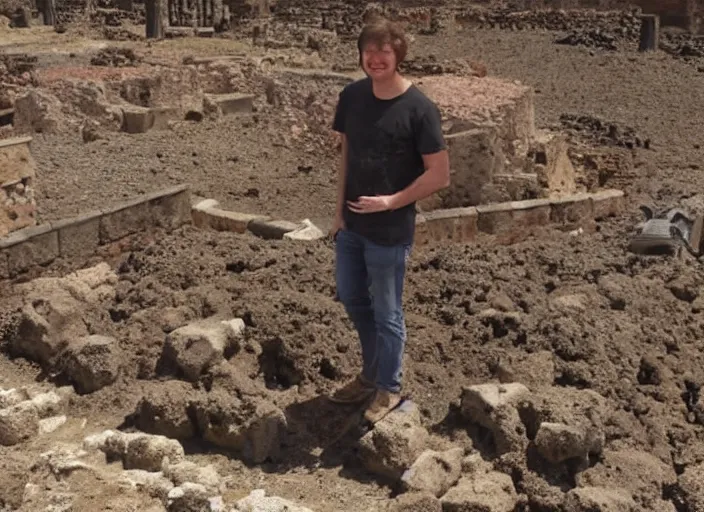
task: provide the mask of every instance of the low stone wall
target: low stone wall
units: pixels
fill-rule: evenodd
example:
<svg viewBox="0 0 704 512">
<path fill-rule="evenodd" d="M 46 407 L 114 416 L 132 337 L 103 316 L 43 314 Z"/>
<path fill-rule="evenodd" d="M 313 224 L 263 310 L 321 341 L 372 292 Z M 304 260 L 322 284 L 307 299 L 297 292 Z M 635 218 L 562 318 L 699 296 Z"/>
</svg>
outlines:
<svg viewBox="0 0 704 512">
<path fill-rule="evenodd" d="M 489 204 L 472 207 L 437 210 L 417 215 L 416 245 L 425 245 L 443 242 L 471 242 L 481 233 L 497 236 L 502 243 L 514 243 L 529 236 L 534 228 L 551 225 L 557 225 L 573 229 L 587 227 L 591 222 L 619 214 L 625 207 L 624 193 L 619 190 L 610 189 L 592 193 L 576 194 L 556 199 L 540 199 Z"/>
<path fill-rule="evenodd" d="M 16 277 L 34 267 L 47 265 L 59 257 L 73 260 L 78 265 L 98 252 L 100 247 L 115 242 L 133 234 L 158 228 L 170 230 L 191 222 L 190 192 L 187 186 L 182 185 L 144 195 L 110 208 L 83 214 L 77 217 L 39 225 L 16 231 L 9 236 L 0 239 L 0 279 Z"/>
<path fill-rule="evenodd" d="M 445 242 L 456 243 L 472 242 L 481 233 L 496 235 L 500 243 L 513 243 L 529 236 L 534 228 L 551 225 L 569 229 L 588 228 L 594 221 L 617 215 L 625 209 L 625 195 L 621 190 L 608 189 L 592 193 L 582 193 L 554 199 L 542 199 L 496 203 L 464 208 L 442 209 L 416 215 L 416 245 L 426 245 Z M 299 223 L 284 220 L 274 220 L 267 216 L 223 210 L 214 199 L 196 200 L 192 212 L 194 225 L 199 228 L 239 233 L 248 233 L 267 239 L 318 240 L 325 234 L 306 220 Z"/>
</svg>

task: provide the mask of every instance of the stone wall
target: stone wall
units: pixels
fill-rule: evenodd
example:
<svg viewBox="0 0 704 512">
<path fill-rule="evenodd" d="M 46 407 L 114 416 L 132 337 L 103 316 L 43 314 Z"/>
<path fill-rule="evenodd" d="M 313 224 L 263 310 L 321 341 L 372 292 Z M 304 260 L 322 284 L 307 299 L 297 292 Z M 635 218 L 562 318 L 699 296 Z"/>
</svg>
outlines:
<svg viewBox="0 0 704 512">
<path fill-rule="evenodd" d="M 36 165 L 30 150 L 31 137 L 23 137 L 0 140 L 0 237 L 19 229 L 34 225 L 36 206 L 34 198 L 34 181 L 36 174 Z"/>
<path fill-rule="evenodd" d="M 191 221 L 190 191 L 187 186 L 177 186 L 168 189 L 145 195 L 110 208 L 84 214 L 74 218 L 39 225 L 16 231 L 9 236 L 0 239 L 0 279 L 13 278 L 33 268 L 47 265 L 60 257 L 69 260 L 77 269 L 89 258 L 98 252 L 101 248 L 135 234 L 156 229 L 172 230 Z"/>
</svg>

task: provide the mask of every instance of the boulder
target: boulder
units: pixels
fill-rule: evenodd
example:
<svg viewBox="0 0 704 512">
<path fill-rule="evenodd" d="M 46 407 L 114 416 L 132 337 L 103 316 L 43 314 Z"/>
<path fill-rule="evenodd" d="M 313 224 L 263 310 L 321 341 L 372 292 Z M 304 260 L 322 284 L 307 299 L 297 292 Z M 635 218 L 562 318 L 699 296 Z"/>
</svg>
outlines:
<svg viewBox="0 0 704 512">
<path fill-rule="evenodd" d="M 213 465 L 201 466 L 189 461 L 183 461 L 175 464 L 165 464 L 163 470 L 163 475 L 177 486 L 181 486 L 189 481 L 203 486 L 210 493 L 219 494 L 222 479 Z"/>
<path fill-rule="evenodd" d="M 238 341 L 244 330 L 244 322 L 240 318 L 226 321 L 208 319 L 182 326 L 168 334 L 164 347 L 163 356 L 164 363 L 177 370 L 188 380 L 195 381 L 212 366 L 222 361 L 223 357 L 228 358 L 239 349 Z"/>
<path fill-rule="evenodd" d="M 263 489 L 258 489 L 253 491 L 246 497 L 236 502 L 234 512 L 314 512 L 307 508 L 297 505 L 290 501 L 279 497 L 268 497 Z"/>
<path fill-rule="evenodd" d="M 36 407 L 29 401 L 25 401 L 4 409 L 0 409 L 0 445 L 7 446 L 15 445 L 27 440 L 37 435 L 39 431 L 39 416 Z"/>
<path fill-rule="evenodd" d="M 369 471 L 392 480 L 399 480 L 426 448 L 430 437 L 428 432 L 421 424 L 420 412 L 414 403 L 407 401 L 375 424 L 374 428 L 359 440 L 359 455 L 362 461 Z"/>
<path fill-rule="evenodd" d="M 471 511 L 494 512 L 514 512 L 518 499 L 511 477 L 506 474 L 494 471 L 472 473 L 462 477 L 456 486 L 450 489 L 441 499 L 443 507 L 443 512 L 462 512 Z"/>
<path fill-rule="evenodd" d="M 123 463 L 125 469 L 142 469 L 148 471 L 160 471 L 165 461 L 179 463 L 185 456 L 183 447 L 178 441 L 167 438 L 163 436 L 149 435 L 139 435 L 129 440 L 124 456 Z"/>
<path fill-rule="evenodd" d="M 496 384 L 491 383 L 467 387 L 463 389 L 461 400 L 461 414 L 468 420 L 478 424 L 492 432 L 496 448 L 499 454 L 514 451 L 524 450 L 528 442 L 524 426 L 519 415 L 518 408 L 519 402 L 527 397 L 530 393 L 527 387 L 520 383 Z"/>
<path fill-rule="evenodd" d="M 88 394 L 94 392 L 115 382 L 119 374 L 121 357 L 118 342 L 112 337 L 97 335 L 92 335 L 80 338 L 71 344 L 62 355 L 60 365 L 63 371 L 74 384 L 77 392 L 81 394 Z"/>
<path fill-rule="evenodd" d="M 211 510 L 209 497 L 206 489 L 203 485 L 187 482 L 180 486 L 172 488 L 167 495 L 167 508 L 168 512 L 202 512 Z"/>
<path fill-rule="evenodd" d="M 171 438 L 183 440 L 193 438 L 196 434 L 196 429 L 188 413 L 189 409 L 194 402 L 198 401 L 200 394 L 194 391 L 192 384 L 179 381 L 170 381 L 162 386 L 147 390 L 137 406 L 136 417 L 136 424 L 139 429 L 147 433 L 161 435 Z"/>
<path fill-rule="evenodd" d="M 174 487 L 173 483 L 160 472 L 154 472 L 137 469 L 124 470 L 121 475 L 119 483 L 136 489 L 148 495 L 159 498 L 162 502 L 166 502 L 168 494 Z"/>
<path fill-rule="evenodd" d="M 565 425 L 560 423 L 552 423 L 544 422 L 541 423 L 534 441 L 537 450 L 546 460 L 554 464 L 558 464 L 574 458 L 586 460 L 589 454 L 601 454 L 605 441 L 603 433 L 594 429 L 587 429 Z"/>
<path fill-rule="evenodd" d="M 628 492 L 622 489 L 610 489 L 599 487 L 585 487 L 570 490 L 565 496 L 563 506 L 564 512 L 590 512 L 594 511 L 611 512 L 637 512 L 641 510 Z"/>
<path fill-rule="evenodd" d="M 255 397 L 243 397 L 242 401 L 224 392 L 211 392 L 208 396 L 193 406 L 198 429 L 202 433 L 203 439 L 219 447 L 236 450 L 247 461 L 258 464 L 270 459 L 274 460 L 278 458 L 282 442 L 288 428 L 286 416 L 281 410 L 266 400 Z"/>
<path fill-rule="evenodd" d="M 407 471 L 402 476 L 402 482 L 407 489 L 433 495 L 439 498 L 447 492 L 460 478 L 464 454 L 464 448 L 455 448 L 442 452 L 438 452 L 431 450 L 424 451 Z"/>
<path fill-rule="evenodd" d="M 442 512 L 442 504 L 440 500 L 434 496 L 430 494 L 415 492 L 403 494 L 392 501 L 388 508 L 388 512 Z"/>
</svg>

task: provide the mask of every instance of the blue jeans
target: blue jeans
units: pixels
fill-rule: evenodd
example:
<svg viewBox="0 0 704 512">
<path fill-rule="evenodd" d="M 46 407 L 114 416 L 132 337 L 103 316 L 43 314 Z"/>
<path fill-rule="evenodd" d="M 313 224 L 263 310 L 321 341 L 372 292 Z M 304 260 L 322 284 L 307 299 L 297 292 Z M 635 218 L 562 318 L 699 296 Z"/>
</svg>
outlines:
<svg viewBox="0 0 704 512">
<path fill-rule="evenodd" d="M 338 295 L 357 331 L 360 339 L 363 363 L 362 374 L 367 380 L 376 384 L 377 388 L 397 393 L 401 390 L 402 363 L 406 337 L 406 328 L 402 305 L 402 297 L 406 263 L 412 244 L 389 246 L 378 245 L 355 233 L 341 229 L 336 236 L 336 282 Z"/>
</svg>

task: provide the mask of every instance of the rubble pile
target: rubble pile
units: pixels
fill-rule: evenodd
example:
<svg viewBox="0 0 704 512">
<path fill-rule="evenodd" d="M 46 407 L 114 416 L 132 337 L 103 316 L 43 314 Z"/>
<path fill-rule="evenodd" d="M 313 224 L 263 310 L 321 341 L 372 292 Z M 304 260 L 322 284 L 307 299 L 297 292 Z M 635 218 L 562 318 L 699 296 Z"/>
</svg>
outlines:
<svg viewBox="0 0 704 512">
<path fill-rule="evenodd" d="M 33 74 L 37 61 L 37 57 L 25 54 L 0 54 L 0 82 L 7 84 L 22 86 L 36 85 Z"/>
<path fill-rule="evenodd" d="M 91 59 L 90 64 L 96 66 L 101 66 L 122 67 L 133 66 L 141 62 L 142 58 L 136 54 L 131 48 L 108 47 L 100 50 Z"/>
<path fill-rule="evenodd" d="M 565 129 L 573 135 L 578 135 L 583 139 L 587 139 L 597 145 L 624 147 L 629 149 L 638 148 L 642 148 L 649 149 L 651 140 L 640 135 L 631 127 L 622 125 L 618 123 L 605 121 L 597 117 L 589 115 L 563 114 L 560 117 L 560 121 L 564 129 Z"/>
</svg>

